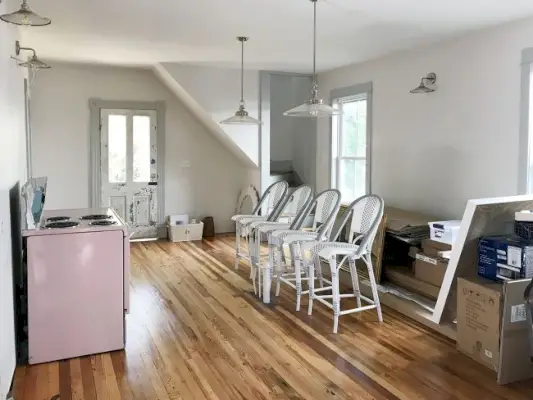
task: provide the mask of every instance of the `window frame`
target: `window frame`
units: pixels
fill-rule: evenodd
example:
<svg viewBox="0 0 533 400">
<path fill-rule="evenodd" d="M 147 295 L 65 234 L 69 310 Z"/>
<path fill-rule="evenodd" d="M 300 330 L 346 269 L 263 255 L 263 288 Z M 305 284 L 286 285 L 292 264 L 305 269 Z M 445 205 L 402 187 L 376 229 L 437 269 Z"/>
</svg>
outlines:
<svg viewBox="0 0 533 400">
<path fill-rule="evenodd" d="M 348 87 L 332 90 L 330 97 L 332 106 L 337 107 L 344 102 L 348 102 L 366 99 L 367 104 L 366 125 L 366 153 L 364 157 L 358 156 L 341 156 L 342 140 L 342 118 L 339 116 L 335 116 L 331 119 L 330 132 L 330 187 L 339 189 L 339 177 L 340 163 L 344 160 L 366 160 L 366 194 L 371 193 L 372 183 L 371 185 L 372 169 L 372 124 L 373 120 L 372 115 L 373 108 L 372 87 L 372 82 L 369 82 Z M 343 200 L 343 204 L 348 202 Z"/>
<path fill-rule="evenodd" d="M 530 112 L 530 106 L 533 99 L 533 89 L 531 86 L 531 80 L 533 72 L 533 48 L 527 48 L 522 51 L 521 68 L 521 86 L 520 109 L 519 138 L 518 163 L 518 194 L 533 194 L 533 168 L 529 166 L 533 164 L 532 155 L 529 150 L 532 140 L 531 136 L 533 133 L 530 127 L 530 119 L 533 117 Z"/>
<path fill-rule="evenodd" d="M 157 146 L 158 182 L 157 189 L 158 213 L 159 227 L 164 227 L 166 223 L 165 198 L 165 130 L 166 106 L 165 101 L 148 102 L 136 101 L 105 100 L 94 98 L 90 98 L 88 104 L 90 112 L 90 143 L 91 155 L 89 159 L 89 198 L 88 200 L 90 207 L 99 207 L 101 196 L 101 186 L 100 188 L 101 176 L 100 160 L 101 154 L 101 109 L 143 110 L 147 111 L 152 110 L 156 112 L 157 124 Z"/>
</svg>

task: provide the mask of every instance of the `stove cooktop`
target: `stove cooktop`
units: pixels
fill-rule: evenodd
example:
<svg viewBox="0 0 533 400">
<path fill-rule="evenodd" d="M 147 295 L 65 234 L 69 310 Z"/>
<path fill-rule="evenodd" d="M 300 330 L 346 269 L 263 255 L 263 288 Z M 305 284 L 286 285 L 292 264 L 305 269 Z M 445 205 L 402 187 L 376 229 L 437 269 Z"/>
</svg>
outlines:
<svg viewBox="0 0 533 400">
<path fill-rule="evenodd" d="M 46 219 L 46 222 L 53 222 L 66 221 L 70 220 L 70 217 L 64 216 L 57 216 L 55 217 L 51 217 Z"/>
<path fill-rule="evenodd" d="M 91 226 L 105 226 L 116 225 L 117 223 L 116 221 L 102 220 L 98 221 L 95 221 L 88 224 Z"/>
<path fill-rule="evenodd" d="M 44 235 L 59 235 L 75 233 L 99 232 L 109 230 L 122 230 L 125 235 L 129 235 L 128 230 L 128 226 L 112 209 L 101 207 L 103 208 L 72 209 L 54 210 L 44 211 L 41 222 L 35 229 L 23 229 L 21 234 L 25 237 Z M 95 222 L 104 222 L 100 224 L 92 224 Z"/>
<path fill-rule="evenodd" d="M 83 220 L 108 220 L 112 218 L 112 216 L 104 214 L 91 214 L 93 215 L 89 215 L 83 216 L 80 218 Z"/>
<path fill-rule="evenodd" d="M 55 229 L 60 228 L 58 229 L 65 228 L 70 228 L 75 227 L 79 225 L 79 223 L 74 221 L 60 221 L 58 222 L 52 222 L 48 224 L 45 225 L 45 228 L 50 229 Z"/>
</svg>

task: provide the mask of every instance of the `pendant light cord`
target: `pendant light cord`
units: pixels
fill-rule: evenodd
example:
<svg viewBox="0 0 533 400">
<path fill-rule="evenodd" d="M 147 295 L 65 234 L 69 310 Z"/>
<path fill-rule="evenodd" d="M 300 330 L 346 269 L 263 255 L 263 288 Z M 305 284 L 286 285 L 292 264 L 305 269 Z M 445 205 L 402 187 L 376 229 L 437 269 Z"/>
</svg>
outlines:
<svg viewBox="0 0 533 400">
<path fill-rule="evenodd" d="M 316 56 L 317 26 L 317 0 L 312 0 L 313 2 L 314 8 L 314 12 L 313 43 L 313 82 L 316 86 L 317 83 L 316 70 Z"/>
<path fill-rule="evenodd" d="M 244 60 L 244 41 L 245 40 L 241 41 L 241 104 L 244 105 Z"/>
</svg>

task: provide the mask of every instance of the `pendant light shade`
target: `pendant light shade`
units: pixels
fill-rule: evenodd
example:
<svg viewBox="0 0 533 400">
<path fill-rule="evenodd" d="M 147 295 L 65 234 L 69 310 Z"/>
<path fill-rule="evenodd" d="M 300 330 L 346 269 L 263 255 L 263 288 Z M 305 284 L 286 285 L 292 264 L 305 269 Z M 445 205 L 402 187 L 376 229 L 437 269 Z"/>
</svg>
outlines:
<svg viewBox="0 0 533 400">
<path fill-rule="evenodd" d="M 318 98 L 318 89 L 314 87 L 316 87 L 316 81 L 313 85 L 312 95 L 311 99 L 303 104 L 284 112 L 284 116 L 305 117 L 311 117 L 318 118 L 335 116 L 337 115 L 341 115 L 341 111 L 329 105 L 324 103 L 322 99 Z"/>
<path fill-rule="evenodd" d="M 241 125 L 260 125 L 262 122 L 254 118 L 249 116 L 247 112 L 243 109 L 244 113 L 243 115 L 240 109 L 235 114 L 235 115 L 228 118 L 222 121 L 221 120 L 221 124 L 225 124 L 232 125 L 230 124 Z"/>
<path fill-rule="evenodd" d="M 244 98 L 244 42 L 248 41 L 249 37 L 238 37 L 237 39 L 241 44 L 241 96 L 239 108 L 234 115 L 220 122 L 222 124 L 247 125 L 258 125 L 262 124 L 262 122 L 250 116 L 249 115 L 245 107 Z"/>
<path fill-rule="evenodd" d="M 6 22 L 18 25 L 27 26 L 45 26 L 51 24 L 51 20 L 49 18 L 43 17 L 37 14 L 31 10 L 27 3 L 27 0 L 23 0 L 19 10 L 11 13 L 5 14 L 0 16 L 0 19 Z"/>
<path fill-rule="evenodd" d="M 312 117 L 316 118 L 325 117 L 329 117 L 337 115 L 341 115 L 341 111 L 326 104 L 324 102 L 319 96 L 319 91 L 316 70 L 316 43 L 317 21 L 317 17 L 316 4 L 318 0 L 309 0 L 313 3 L 314 11 L 313 42 L 313 81 L 311 93 L 311 99 L 301 105 L 284 112 L 284 116 L 305 117 Z"/>
<path fill-rule="evenodd" d="M 31 69 L 49 69 L 52 67 L 51 66 L 38 59 L 36 55 L 34 55 L 26 61 L 22 62 L 19 62 L 18 65 L 19 66 Z"/>
</svg>

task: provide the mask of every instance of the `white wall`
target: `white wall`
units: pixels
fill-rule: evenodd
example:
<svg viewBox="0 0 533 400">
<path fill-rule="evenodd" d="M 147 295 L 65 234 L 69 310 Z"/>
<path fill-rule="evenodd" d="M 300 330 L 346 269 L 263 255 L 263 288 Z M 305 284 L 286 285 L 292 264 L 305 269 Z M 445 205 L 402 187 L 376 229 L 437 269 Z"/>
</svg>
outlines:
<svg viewBox="0 0 533 400">
<path fill-rule="evenodd" d="M 317 123 L 315 118 L 308 118 L 288 117 L 293 119 L 293 167 L 303 181 L 303 182 L 316 187 L 316 157 L 312 156 L 316 154 L 316 147 Z M 302 104 L 310 99 L 311 95 L 311 87 L 312 81 L 309 77 L 299 76 L 293 77 L 293 99 L 295 106 Z"/>
<path fill-rule="evenodd" d="M 174 78 L 204 109 L 212 118 L 217 123 L 235 114 L 239 106 L 240 96 L 240 70 L 236 69 L 171 63 L 162 63 L 162 65 Z M 255 126 L 221 125 L 221 127 L 255 164 L 259 166 L 259 128 Z M 259 100 L 259 72 L 247 70 L 244 75 L 244 98 L 247 110 L 252 117 L 258 118 Z"/>
<path fill-rule="evenodd" d="M 293 169 L 305 183 L 315 185 L 315 173 L 316 167 L 314 154 L 316 153 L 316 123 L 314 119 L 283 116 L 283 112 L 302 104 L 311 97 L 311 78 L 307 76 L 281 73 L 271 73 L 271 92 L 270 96 L 271 108 L 271 161 L 291 161 Z"/>
<path fill-rule="evenodd" d="M 26 171 L 23 72 L 10 58 L 14 48 L 14 43 L 18 36 L 16 28 L 1 22 L 0 27 L 0 90 L 0 119 L 1 123 L 0 142 L 1 155 L 0 160 L 0 219 L 0 399 L 5 399 L 11 383 L 16 361 L 14 328 L 12 264 L 11 245 L 11 233 L 8 224 L 10 213 L 8 195 L 10 189 L 19 181 L 24 182 Z M 0 6 L 0 14 L 5 13 L 13 4 L 7 4 L 3 2 Z"/>
<path fill-rule="evenodd" d="M 533 20 L 530 19 L 470 34 L 464 37 L 414 51 L 392 55 L 364 64 L 351 66 L 325 73 L 319 77 L 324 97 L 333 89 L 371 81 L 374 87 L 372 166 L 372 190 L 383 196 L 387 204 L 413 210 L 423 211 L 447 218 L 461 217 L 467 199 L 517 194 L 518 188 L 518 152 L 520 92 L 520 66 L 522 49 L 533 46 Z M 329 121 L 320 121 L 317 145 L 317 181 L 319 190 L 329 186 Z M 428 95 L 410 95 L 409 90 L 417 86 L 421 77 L 430 71 L 438 75 L 438 91 Z"/>
<path fill-rule="evenodd" d="M 271 151 L 271 161 L 288 161 L 293 159 L 293 124 L 294 118 L 282 115 L 287 110 L 294 107 L 294 96 L 292 92 L 293 83 L 293 76 L 286 74 L 271 74 L 270 100 L 271 108 L 270 129 Z"/>
<path fill-rule="evenodd" d="M 192 117 L 179 101 L 158 82 L 151 71 L 109 67 L 84 66 L 72 64 L 53 64 L 53 68 L 38 75 L 32 95 L 33 161 L 34 174 L 49 176 L 47 208 L 64 208 L 87 207 L 89 200 L 88 178 L 89 174 L 89 97 L 110 100 L 145 101 L 166 101 L 165 194 L 165 214 L 184 213 L 201 217 L 209 215 L 214 217 L 217 232 L 226 232 L 234 229 L 229 219 L 233 214 L 239 193 L 248 178 L 248 170 L 241 165 L 238 160 L 215 140 L 196 119 Z M 190 161 L 191 168 L 181 168 L 182 161 Z"/>
</svg>

